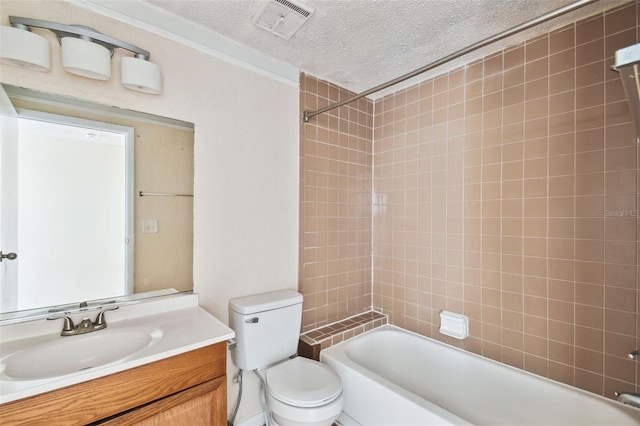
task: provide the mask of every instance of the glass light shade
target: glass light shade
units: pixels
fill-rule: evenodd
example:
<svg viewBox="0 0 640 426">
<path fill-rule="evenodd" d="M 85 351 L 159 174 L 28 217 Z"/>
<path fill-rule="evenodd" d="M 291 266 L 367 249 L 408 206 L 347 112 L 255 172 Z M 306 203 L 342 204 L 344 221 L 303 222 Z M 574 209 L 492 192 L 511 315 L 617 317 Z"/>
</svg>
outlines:
<svg viewBox="0 0 640 426">
<path fill-rule="evenodd" d="M 45 72 L 50 70 L 50 53 L 49 42 L 43 37 L 26 30 L 5 26 L 0 26 L 0 62 L 10 65 L 37 71 Z"/>
<path fill-rule="evenodd" d="M 110 50 L 100 44 L 74 37 L 64 37 L 61 39 L 62 51 L 62 60 L 63 68 L 68 72 L 88 78 L 100 80 L 108 80 L 111 76 L 111 54 Z"/>
<path fill-rule="evenodd" d="M 159 66 L 144 59 L 133 57 L 123 57 L 121 63 L 121 82 L 123 86 L 129 89 L 150 94 L 159 94 L 161 91 L 161 72 Z"/>
</svg>

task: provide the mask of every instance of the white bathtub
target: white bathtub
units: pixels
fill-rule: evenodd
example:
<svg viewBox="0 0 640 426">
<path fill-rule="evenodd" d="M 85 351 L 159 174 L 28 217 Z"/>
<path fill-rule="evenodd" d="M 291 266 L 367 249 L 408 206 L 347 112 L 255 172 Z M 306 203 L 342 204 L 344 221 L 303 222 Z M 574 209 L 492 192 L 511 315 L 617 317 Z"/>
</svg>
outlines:
<svg viewBox="0 0 640 426">
<path fill-rule="evenodd" d="M 322 351 L 320 356 L 322 362 L 332 367 L 342 378 L 345 398 L 344 418 L 365 426 L 390 425 L 538 425 L 552 426 L 587 425 L 607 426 L 640 425 L 640 410 L 567 385 L 552 381 L 409 332 L 393 326 L 384 326 L 346 341 Z"/>
</svg>

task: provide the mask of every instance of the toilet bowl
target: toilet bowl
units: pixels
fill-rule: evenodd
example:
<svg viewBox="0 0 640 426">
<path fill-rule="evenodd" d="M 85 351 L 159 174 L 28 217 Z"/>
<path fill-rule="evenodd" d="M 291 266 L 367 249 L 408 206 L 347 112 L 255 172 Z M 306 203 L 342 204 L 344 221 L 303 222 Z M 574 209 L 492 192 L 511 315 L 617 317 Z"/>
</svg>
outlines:
<svg viewBox="0 0 640 426">
<path fill-rule="evenodd" d="M 319 362 L 301 357 L 296 357 L 267 369 L 264 373 L 267 390 L 266 397 L 267 404 L 275 421 L 281 426 L 331 426 L 342 410 L 344 404 L 340 379 L 335 372 Z"/>
</svg>

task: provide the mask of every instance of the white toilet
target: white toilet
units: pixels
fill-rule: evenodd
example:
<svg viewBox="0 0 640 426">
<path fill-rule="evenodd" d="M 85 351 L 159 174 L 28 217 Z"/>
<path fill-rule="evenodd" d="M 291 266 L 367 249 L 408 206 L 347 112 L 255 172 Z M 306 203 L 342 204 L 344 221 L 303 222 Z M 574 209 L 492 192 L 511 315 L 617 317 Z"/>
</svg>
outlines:
<svg viewBox="0 0 640 426">
<path fill-rule="evenodd" d="M 232 352 L 233 360 L 238 367 L 244 370 L 257 370 L 266 385 L 266 402 L 273 419 L 281 426 L 330 426 L 337 418 L 343 407 L 342 385 L 339 376 L 328 367 L 316 361 L 301 357 L 290 358 L 296 354 L 302 318 L 302 295 L 292 290 L 283 290 L 229 300 L 229 312 L 230 326 L 236 333 L 237 346 Z"/>
</svg>

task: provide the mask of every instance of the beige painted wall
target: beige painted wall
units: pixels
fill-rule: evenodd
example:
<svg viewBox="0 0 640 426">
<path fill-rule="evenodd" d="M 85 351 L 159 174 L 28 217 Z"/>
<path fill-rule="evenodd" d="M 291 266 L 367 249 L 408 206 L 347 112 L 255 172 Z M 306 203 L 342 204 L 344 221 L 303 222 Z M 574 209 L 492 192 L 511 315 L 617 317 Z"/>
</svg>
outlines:
<svg viewBox="0 0 640 426">
<path fill-rule="evenodd" d="M 163 93 L 157 97 L 128 90 L 119 85 L 119 63 L 123 52 L 117 50 L 112 60 L 112 77 L 110 81 L 94 81 L 66 73 L 61 69 L 60 52 L 52 32 L 36 31 L 49 39 L 52 46 L 52 70 L 48 73 L 31 72 L 0 64 L 0 80 L 5 83 L 61 94 L 188 121 L 195 123 L 194 222 L 194 289 L 199 295 L 201 306 L 226 323 L 229 298 L 273 290 L 297 287 L 298 175 L 299 160 L 298 133 L 298 87 L 284 83 L 118 21 L 98 15 L 72 4 L 56 1 L 1 1 L 0 5 L 0 25 L 8 25 L 8 16 L 13 15 L 90 26 L 101 32 L 148 49 L 163 72 Z M 257 380 L 248 376 L 238 420 L 260 413 Z M 229 381 L 230 403 L 234 403 L 238 388 Z M 230 376 L 236 369 L 229 363 Z"/>
<path fill-rule="evenodd" d="M 138 196 L 139 191 L 180 194 L 193 194 L 193 134 L 190 130 L 139 122 L 136 126 L 135 146 L 135 238 L 134 289 L 136 293 L 171 288 L 181 291 L 192 289 L 193 237 L 193 197 Z M 158 220 L 158 233 L 142 233 L 143 220 Z"/>
</svg>

